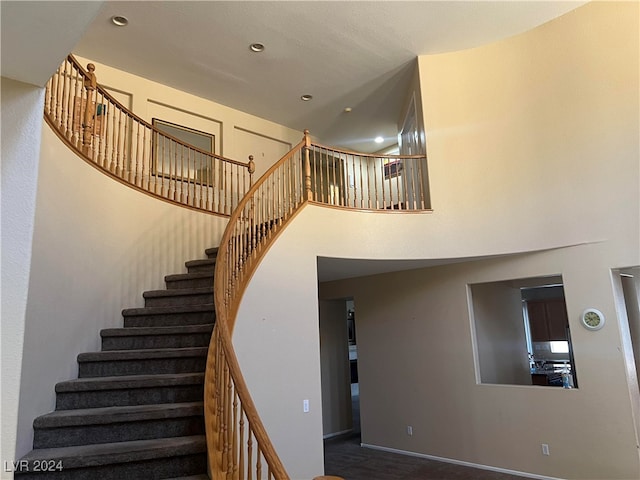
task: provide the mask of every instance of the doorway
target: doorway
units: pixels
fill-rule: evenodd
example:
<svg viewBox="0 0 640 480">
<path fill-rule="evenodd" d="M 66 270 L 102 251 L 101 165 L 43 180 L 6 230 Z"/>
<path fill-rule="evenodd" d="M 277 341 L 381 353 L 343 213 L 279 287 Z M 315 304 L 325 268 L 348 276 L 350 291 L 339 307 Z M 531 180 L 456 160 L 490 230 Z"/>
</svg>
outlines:
<svg viewBox="0 0 640 480">
<path fill-rule="evenodd" d="M 360 436 L 361 431 L 360 426 L 360 399 L 359 388 L 358 365 L 357 338 L 356 332 L 355 309 L 355 305 L 353 300 L 346 301 L 347 317 L 348 344 L 349 354 L 350 380 L 351 407 L 352 415 L 352 435 Z"/>
<path fill-rule="evenodd" d="M 336 300 L 319 300 L 319 323 L 323 432 L 323 439 L 327 439 L 340 436 L 350 436 L 360 432 L 359 401 L 359 390 L 357 364 L 357 339 L 355 319 L 355 306 L 352 298 Z"/>
</svg>

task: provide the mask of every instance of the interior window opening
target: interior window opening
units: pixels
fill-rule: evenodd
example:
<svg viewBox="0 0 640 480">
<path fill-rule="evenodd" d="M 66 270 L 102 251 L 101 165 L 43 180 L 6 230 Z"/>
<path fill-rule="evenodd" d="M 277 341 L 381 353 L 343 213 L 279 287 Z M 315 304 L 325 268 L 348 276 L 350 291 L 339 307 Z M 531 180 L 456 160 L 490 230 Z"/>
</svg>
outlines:
<svg viewBox="0 0 640 480">
<path fill-rule="evenodd" d="M 577 388 L 577 375 L 573 353 L 562 278 L 559 274 L 548 277 L 540 277 L 470 285 L 479 379 L 479 383 L 548 386 L 553 387 Z"/>
</svg>

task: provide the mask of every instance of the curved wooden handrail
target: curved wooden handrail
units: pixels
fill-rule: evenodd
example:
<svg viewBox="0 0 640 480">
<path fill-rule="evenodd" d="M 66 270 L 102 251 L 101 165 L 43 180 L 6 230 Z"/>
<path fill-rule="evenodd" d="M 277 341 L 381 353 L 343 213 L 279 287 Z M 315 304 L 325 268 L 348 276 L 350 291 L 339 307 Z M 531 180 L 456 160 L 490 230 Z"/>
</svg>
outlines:
<svg viewBox="0 0 640 480">
<path fill-rule="evenodd" d="M 247 163 L 227 158 L 191 145 L 161 130 L 130 111 L 97 82 L 94 73 L 95 68 L 91 63 L 84 69 L 73 55 L 69 55 L 46 86 L 44 119 L 62 140 L 83 159 L 109 176 L 135 189 L 178 205 L 216 215 L 228 216 L 253 182 L 254 163 L 251 158 Z"/>
<path fill-rule="evenodd" d="M 414 193 L 410 199 L 403 191 L 402 200 L 410 200 L 404 211 L 428 211 L 423 193 L 426 188 L 422 183 L 426 169 L 426 155 L 414 156 L 365 154 L 335 149 L 312 143 L 306 130 L 303 140 L 271 167 L 249 190 L 231 216 L 219 247 L 214 278 L 216 324 L 209 348 L 205 378 L 205 418 L 210 468 L 213 479 L 254 477 L 243 475 L 250 469 L 257 478 L 262 478 L 259 466 L 263 459 L 268 468 L 266 479 L 289 480 L 288 475 L 271 442 L 249 393 L 233 347 L 232 334 L 241 299 L 254 271 L 277 236 L 304 204 L 310 202 L 361 210 L 366 208 L 348 205 L 341 201 L 349 195 L 330 195 L 325 198 L 321 193 L 332 188 L 350 188 L 345 179 L 351 174 L 366 175 L 366 181 L 360 180 L 360 185 L 368 184 L 367 194 L 371 203 L 371 195 L 380 193 L 380 200 L 374 200 L 380 212 L 389 208 L 392 192 L 387 192 L 389 203 L 385 199 L 385 181 L 400 177 L 400 171 L 386 179 L 377 177 L 378 170 L 384 177 L 385 164 L 396 162 L 413 162 L 407 170 L 414 178 L 404 181 L 403 188 L 410 186 Z M 256 443 L 259 458 L 254 471 L 248 458 L 252 455 L 253 442 Z M 342 156 L 349 156 L 352 168 L 345 167 Z"/>
<path fill-rule="evenodd" d="M 403 160 L 408 159 L 425 159 L 426 155 L 422 154 L 414 155 L 386 154 L 368 153 L 359 152 L 346 149 L 342 149 L 331 146 L 320 144 L 312 141 L 311 146 L 319 149 L 323 149 L 332 151 L 340 154 L 349 155 L 353 155 L 365 158 L 383 158 Z"/>
<path fill-rule="evenodd" d="M 218 252 L 214 277 L 214 291 L 216 310 L 216 326 L 210 343 L 205 374 L 205 417 L 210 471 L 213 479 L 224 478 L 246 478 L 241 474 L 264 460 L 268 468 L 266 479 L 288 480 L 289 476 L 277 454 L 263 425 L 242 374 L 232 343 L 232 333 L 240 300 L 252 274 L 269 244 L 269 240 L 276 229 L 283 227 L 289 215 L 272 215 L 268 218 L 261 216 L 259 210 L 266 205 L 256 205 L 265 201 L 263 188 L 280 168 L 290 162 L 299 161 L 304 142 L 303 140 L 271 167 L 250 189 L 232 214 L 222 238 Z M 291 205 L 288 212 L 291 216 L 304 201 L 301 188 L 296 188 L 298 201 Z M 256 462 L 250 462 L 254 440 L 256 444 Z M 290 179 L 300 185 L 302 180 L 301 175 Z M 277 225 L 270 222 L 281 218 Z M 255 477 L 261 478 L 256 468 Z"/>
</svg>

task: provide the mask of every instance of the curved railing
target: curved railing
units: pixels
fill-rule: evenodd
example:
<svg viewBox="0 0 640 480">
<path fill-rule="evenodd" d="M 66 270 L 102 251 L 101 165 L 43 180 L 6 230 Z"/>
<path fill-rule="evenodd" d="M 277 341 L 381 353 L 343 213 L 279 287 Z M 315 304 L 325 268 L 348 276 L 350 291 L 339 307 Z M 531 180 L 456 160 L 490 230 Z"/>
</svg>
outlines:
<svg viewBox="0 0 640 480">
<path fill-rule="evenodd" d="M 90 164 L 129 186 L 167 201 L 218 215 L 231 216 L 220 244 L 216 264 L 214 287 L 216 322 L 209 346 L 205 377 L 205 419 L 210 473 L 213 479 L 288 480 L 288 475 L 273 446 L 257 412 L 242 374 L 232 343 L 232 334 L 240 301 L 252 275 L 264 255 L 279 233 L 306 202 L 341 208 L 393 213 L 429 210 L 426 157 L 422 155 L 405 156 L 362 154 L 312 143 L 307 130 L 301 142 L 270 168 L 256 183 L 252 185 L 253 161 L 237 162 L 185 143 L 133 114 L 97 83 L 92 63 L 85 70 L 70 55 L 47 84 L 44 115 L 47 122 L 64 142 Z"/>
<path fill-rule="evenodd" d="M 231 216 L 218 251 L 214 281 L 216 324 L 209 348 L 205 378 L 205 416 L 210 470 L 213 479 L 267 479 L 286 480 L 290 478 L 276 453 L 249 394 L 233 348 L 232 333 L 240 301 L 253 272 L 271 244 L 288 222 L 305 203 L 310 202 L 351 209 L 421 211 L 427 210 L 426 187 L 426 159 L 425 155 L 407 156 L 387 156 L 359 154 L 313 144 L 306 130 L 305 137 L 297 146 L 269 169 L 251 188 Z"/>
<path fill-rule="evenodd" d="M 65 143 L 90 164 L 119 181 L 136 189 L 170 202 L 216 215 L 229 216 L 251 185 L 254 166 L 252 159 L 247 163 L 225 158 L 214 153 L 191 145 L 145 121 L 131 112 L 95 81 L 94 64 L 89 64 L 86 71 L 70 54 L 46 85 L 44 115 L 47 122 Z"/>
</svg>

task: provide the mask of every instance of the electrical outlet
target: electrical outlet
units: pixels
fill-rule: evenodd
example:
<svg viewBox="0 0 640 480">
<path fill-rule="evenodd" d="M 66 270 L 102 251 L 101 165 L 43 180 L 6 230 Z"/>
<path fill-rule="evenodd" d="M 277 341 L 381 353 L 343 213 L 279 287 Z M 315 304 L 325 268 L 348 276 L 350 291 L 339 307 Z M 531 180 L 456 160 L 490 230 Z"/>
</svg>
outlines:
<svg viewBox="0 0 640 480">
<path fill-rule="evenodd" d="M 310 409 L 309 405 L 309 401 L 308 399 L 304 399 L 303 402 L 303 411 L 304 413 L 308 413 Z"/>
<path fill-rule="evenodd" d="M 412 426 L 407 426 L 407 434 L 408 436 L 412 436 L 413 435 L 413 431 Z"/>
<path fill-rule="evenodd" d="M 542 454 L 546 456 L 548 456 L 550 455 L 549 446 L 548 444 L 541 444 L 542 450 Z"/>
</svg>

